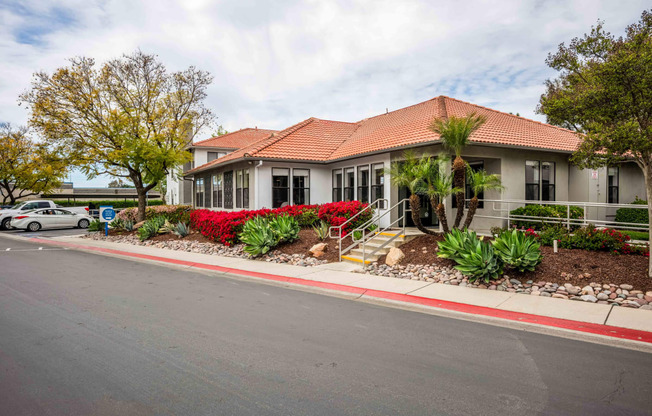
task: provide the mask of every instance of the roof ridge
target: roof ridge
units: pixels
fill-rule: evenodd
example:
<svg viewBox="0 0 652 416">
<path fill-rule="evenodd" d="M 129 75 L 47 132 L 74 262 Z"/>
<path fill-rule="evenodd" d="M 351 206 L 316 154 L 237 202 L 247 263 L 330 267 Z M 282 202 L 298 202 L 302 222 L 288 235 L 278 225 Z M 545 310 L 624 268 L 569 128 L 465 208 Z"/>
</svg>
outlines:
<svg viewBox="0 0 652 416">
<path fill-rule="evenodd" d="M 476 104 L 458 99 L 451 97 L 446 96 L 442 96 L 444 98 L 473 106 L 497 113 L 516 118 L 524 120 L 530 122 L 539 124 L 548 127 L 550 127 L 575 134 L 579 134 L 580 133 L 565 128 L 546 123 L 531 119 L 527 118 L 517 115 L 508 113 L 498 110 Z"/>
<path fill-rule="evenodd" d="M 349 124 L 354 124 L 356 125 L 352 132 L 348 135 L 348 137 L 344 140 L 332 151 L 328 154 L 325 160 L 330 160 L 330 157 L 346 143 L 350 140 L 357 130 L 362 126 L 362 122 L 354 122 L 356 123 L 351 123 Z"/>
<path fill-rule="evenodd" d="M 281 131 L 276 133 L 272 133 L 270 136 L 262 140 L 267 140 L 267 142 L 260 147 L 253 150 L 254 153 L 244 152 L 252 156 L 282 139 L 288 135 L 300 129 L 313 122 L 317 118 L 311 117 L 307 119 L 300 122 Z M 261 142 L 257 141 L 250 146 L 253 146 Z M 248 148 L 244 148 L 240 150 L 244 150 Z M 268 140 L 272 138 L 275 140 Z"/>
<path fill-rule="evenodd" d="M 355 123 L 360 123 L 371 119 L 387 115 L 396 112 L 404 110 L 413 107 L 424 104 L 430 101 L 436 100 L 437 99 L 442 96 L 437 96 L 432 98 L 412 105 L 405 107 L 400 108 L 395 110 L 369 117 L 359 120 Z"/>
<path fill-rule="evenodd" d="M 222 135 L 215 136 L 195 142 L 191 143 L 194 145 L 206 142 L 208 141 L 225 137 L 238 133 L 249 130 L 260 131 L 266 131 L 277 132 L 278 130 L 258 128 L 245 127 L 238 130 L 226 133 Z"/>
</svg>

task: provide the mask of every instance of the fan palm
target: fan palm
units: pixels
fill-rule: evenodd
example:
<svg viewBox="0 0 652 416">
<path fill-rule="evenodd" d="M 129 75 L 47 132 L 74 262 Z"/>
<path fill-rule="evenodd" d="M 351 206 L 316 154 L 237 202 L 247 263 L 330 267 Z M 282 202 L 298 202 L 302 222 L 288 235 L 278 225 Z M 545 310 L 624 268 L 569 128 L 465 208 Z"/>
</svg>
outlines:
<svg viewBox="0 0 652 416">
<path fill-rule="evenodd" d="M 470 225 L 477 210 L 479 203 L 478 195 L 484 191 L 493 190 L 502 190 L 504 187 L 501 182 L 500 176 L 496 174 L 488 174 L 485 170 L 473 171 L 469 169 L 467 174 L 469 175 L 471 187 L 473 191 L 474 195 L 469 203 L 469 207 L 464 224 L 464 228 L 468 228 Z"/>
<path fill-rule="evenodd" d="M 423 178 L 423 184 L 420 193 L 428 196 L 432 207 L 440 222 L 440 223 L 445 234 L 450 231 L 447 219 L 446 210 L 443 201 L 449 196 L 458 192 L 459 190 L 453 186 L 453 179 L 452 175 L 447 173 L 446 164 L 446 155 L 439 155 L 436 159 L 431 159 L 426 157 L 422 159 L 419 165 L 421 174 Z"/>
<path fill-rule="evenodd" d="M 424 227 L 420 218 L 421 203 L 420 194 L 424 188 L 423 175 L 422 177 L 423 167 L 423 161 L 411 152 L 406 152 L 404 156 L 405 161 L 392 163 L 387 173 L 390 175 L 391 180 L 394 185 L 400 187 L 402 186 L 407 187 L 411 194 L 409 200 L 412 219 L 417 229 L 426 234 L 434 235 L 436 233 Z"/>
<path fill-rule="evenodd" d="M 453 165 L 453 184 L 457 191 L 456 196 L 457 210 L 454 225 L 458 229 L 464 214 L 465 198 L 464 193 L 466 165 L 461 156 L 462 151 L 469 142 L 469 137 L 486 122 L 486 117 L 472 113 L 464 117 L 459 117 L 453 116 L 446 118 L 435 118 L 428 129 L 440 135 L 444 148 L 454 152 L 456 156 Z"/>
</svg>

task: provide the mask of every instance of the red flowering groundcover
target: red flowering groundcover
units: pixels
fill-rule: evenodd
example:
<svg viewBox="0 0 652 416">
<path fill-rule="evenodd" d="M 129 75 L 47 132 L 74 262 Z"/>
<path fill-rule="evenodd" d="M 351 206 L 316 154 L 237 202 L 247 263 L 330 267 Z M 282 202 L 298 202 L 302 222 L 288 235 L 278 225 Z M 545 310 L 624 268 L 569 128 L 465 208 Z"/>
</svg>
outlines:
<svg viewBox="0 0 652 416">
<path fill-rule="evenodd" d="M 349 202 L 337 202 L 320 205 L 291 205 L 281 208 L 270 210 L 271 209 L 235 211 L 214 211 L 203 209 L 192 211 L 190 215 L 191 226 L 200 231 L 202 235 L 213 240 L 229 246 L 238 242 L 238 235 L 242 230 L 243 224 L 248 220 L 257 216 L 270 216 L 287 215 L 296 217 L 300 225 L 304 227 L 309 226 L 321 219 L 331 226 L 338 226 L 359 212 L 368 205 L 355 201 Z M 371 218 L 372 213 L 368 210 L 353 221 L 353 228 Z M 344 234 L 350 230 L 345 230 Z"/>
</svg>

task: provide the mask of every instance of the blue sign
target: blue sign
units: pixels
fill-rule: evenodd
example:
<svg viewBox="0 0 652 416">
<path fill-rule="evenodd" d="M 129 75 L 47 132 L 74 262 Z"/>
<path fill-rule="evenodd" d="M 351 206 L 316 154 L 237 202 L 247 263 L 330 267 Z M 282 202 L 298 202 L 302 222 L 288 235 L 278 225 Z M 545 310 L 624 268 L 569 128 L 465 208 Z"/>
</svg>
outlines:
<svg viewBox="0 0 652 416">
<path fill-rule="evenodd" d="M 110 206 L 100 206 L 100 217 L 103 222 L 109 222 L 113 220 L 115 218 L 116 214 L 115 210 Z"/>
</svg>

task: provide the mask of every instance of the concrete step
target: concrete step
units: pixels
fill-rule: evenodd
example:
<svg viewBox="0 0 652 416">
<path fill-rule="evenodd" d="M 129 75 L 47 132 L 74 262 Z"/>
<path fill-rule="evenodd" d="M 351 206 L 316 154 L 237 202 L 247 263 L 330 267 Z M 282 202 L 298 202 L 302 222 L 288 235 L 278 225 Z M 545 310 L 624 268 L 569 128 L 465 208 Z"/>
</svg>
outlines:
<svg viewBox="0 0 652 416">
<path fill-rule="evenodd" d="M 361 255 L 351 254 L 347 253 L 347 254 L 342 256 L 342 260 L 348 262 L 356 264 L 361 265 L 363 264 L 363 260 Z M 364 261 L 364 264 L 367 265 L 372 263 L 377 260 L 379 256 L 375 255 L 373 256 L 367 256 Z"/>
<path fill-rule="evenodd" d="M 391 248 L 386 246 L 381 249 L 380 249 L 373 255 L 381 256 L 388 253 Z M 362 255 L 363 251 L 362 247 L 360 246 L 351 250 L 351 254 L 352 253 L 356 255 Z M 365 251 L 366 251 L 368 257 L 375 249 L 375 247 L 368 247 L 370 246 L 366 244 L 364 252 Z"/>
</svg>

